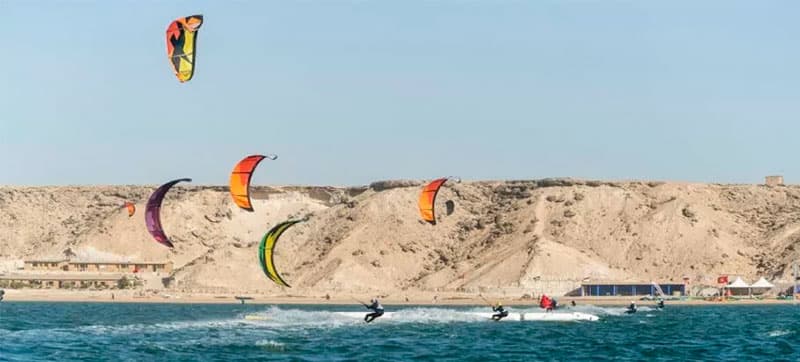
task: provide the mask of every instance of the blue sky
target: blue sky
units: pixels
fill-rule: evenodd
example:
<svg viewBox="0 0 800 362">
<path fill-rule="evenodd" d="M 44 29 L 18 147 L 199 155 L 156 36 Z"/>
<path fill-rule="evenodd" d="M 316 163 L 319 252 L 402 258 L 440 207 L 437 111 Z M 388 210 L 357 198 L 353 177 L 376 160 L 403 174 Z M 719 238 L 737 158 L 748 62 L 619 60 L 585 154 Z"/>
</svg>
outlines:
<svg viewBox="0 0 800 362">
<path fill-rule="evenodd" d="M 259 184 L 361 185 L 374 180 L 458 175 L 466 179 L 518 179 L 568 176 L 595 179 L 649 179 L 736 183 L 760 182 L 765 174 L 782 173 L 790 183 L 800 178 L 800 163 L 796 162 L 800 107 L 800 44 L 800 3 L 792 1 L 223 1 L 124 1 L 0 1 L 0 184 L 25 185 L 99 184 L 157 184 L 177 177 L 191 177 L 200 184 L 225 184 L 234 163 L 249 153 L 277 153 L 280 159 L 262 165 L 253 181 Z M 167 64 L 164 30 L 174 18 L 199 13 L 206 17 L 199 36 L 197 68 L 193 81 L 180 85 Z"/>
</svg>

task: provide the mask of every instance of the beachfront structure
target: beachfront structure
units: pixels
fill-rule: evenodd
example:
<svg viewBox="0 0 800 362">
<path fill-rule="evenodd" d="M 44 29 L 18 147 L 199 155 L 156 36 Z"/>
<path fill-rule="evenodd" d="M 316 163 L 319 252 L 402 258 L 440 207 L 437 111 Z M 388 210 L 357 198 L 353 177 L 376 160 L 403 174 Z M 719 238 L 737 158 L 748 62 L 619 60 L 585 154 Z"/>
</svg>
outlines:
<svg viewBox="0 0 800 362">
<path fill-rule="evenodd" d="M 65 274 L 48 274 L 34 275 L 16 274 L 0 275 L 0 285 L 9 288 L 76 288 L 105 289 L 118 288 L 125 275 L 118 273 L 70 273 L 69 275 Z"/>
<path fill-rule="evenodd" d="M 771 290 L 776 286 L 762 277 L 751 285 L 744 281 L 741 277 L 737 277 L 733 282 L 723 287 L 728 290 L 728 295 L 742 296 L 759 295 L 763 294 Z"/>
<path fill-rule="evenodd" d="M 89 261 L 62 259 L 37 259 L 24 261 L 24 270 L 32 272 L 85 272 L 108 273 L 165 273 L 170 274 L 173 270 L 173 264 L 171 261 L 159 262 L 131 262 Z"/>
<path fill-rule="evenodd" d="M 686 285 L 682 283 L 666 282 L 667 283 L 636 282 L 594 281 L 582 283 L 580 296 L 584 297 L 605 296 L 644 296 L 648 295 L 655 296 L 658 294 L 658 286 L 662 289 L 664 294 L 682 296 L 686 295 Z"/>
<path fill-rule="evenodd" d="M 733 282 L 723 287 L 728 291 L 725 295 L 731 295 L 742 296 L 751 294 L 751 286 L 747 283 L 740 277 L 737 277 Z"/>
<path fill-rule="evenodd" d="M 765 184 L 768 186 L 779 186 L 784 185 L 784 181 L 783 176 L 779 175 L 775 175 L 771 176 L 766 176 L 765 179 Z"/>
</svg>

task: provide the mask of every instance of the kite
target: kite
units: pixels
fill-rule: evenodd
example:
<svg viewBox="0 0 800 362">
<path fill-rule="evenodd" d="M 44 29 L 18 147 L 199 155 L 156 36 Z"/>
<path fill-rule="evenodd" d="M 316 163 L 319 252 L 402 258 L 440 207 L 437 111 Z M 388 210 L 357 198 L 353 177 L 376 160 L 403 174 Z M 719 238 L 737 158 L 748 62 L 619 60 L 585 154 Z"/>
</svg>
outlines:
<svg viewBox="0 0 800 362">
<path fill-rule="evenodd" d="M 131 217 L 135 214 L 136 208 L 134 203 L 130 202 L 125 202 L 125 203 L 123 207 L 127 209 L 129 217 L 130 218 Z"/>
<path fill-rule="evenodd" d="M 252 205 L 250 197 L 250 182 L 252 177 L 252 173 L 261 161 L 266 158 L 272 160 L 277 160 L 277 155 L 270 154 L 268 155 L 255 155 L 247 156 L 236 164 L 230 176 L 230 185 L 229 190 L 235 204 L 241 208 L 248 211 L 254 211 Z"/>
<path fill-rule="evenodd" d="M 436 220 L 434 208 L 436 197 L 443 184 L 451 178 L 440 178 L 430 182 L 429 184 L 425 186 L 420 194 L 418 205 L 420 214 L 422 219 L 433 225 L 436 225 Z M 448 214 L 452 212 L 453 205 L 448 204 Z M 460 180 L 455 178 L 456 182 L 460 182 Z"/>
<path fill-rule="evenodd" d="M 259 260 L 263 271 L 268 278 L 277 284 L 286 287 L 290 287 L 279 274 L 274 264 L 274 255 L 273 250 L 280 235 L 290 227 L 300 222 L 306 221 L 306 219 L 299 220 L 291 220 L 283 222 L 275 226 L 266 233 L 262 239 L 259 248 Z"/>
<path fill-rule="evenodd" d="M 176 76 L 181 83 L 186 82 L 192 79 L 195 68 L 195 55 L 198 35 L 198 31 L 203 22 L 203 15 L 195 15 L 177 19 L 168 26 L 166 33 L 166 38 L 167 52 L 170 63 Z"/>
<path fill-rule="evenodd" d="M 189 178 L 184 178 L 171 181 L 159 187 L 150 197 L 147 203 L 145 211 L 145 218 L 146 226 L 149 232 L 154 238 L 158 242 L 168 247 L 172 248 L 173 244 L 168 238 L 163 229 L 161 223 L 160 214 L 161 204 L 165 196 L 172 186 L 183 181 L 189 182 L 193 181 Z"/>
</svg>

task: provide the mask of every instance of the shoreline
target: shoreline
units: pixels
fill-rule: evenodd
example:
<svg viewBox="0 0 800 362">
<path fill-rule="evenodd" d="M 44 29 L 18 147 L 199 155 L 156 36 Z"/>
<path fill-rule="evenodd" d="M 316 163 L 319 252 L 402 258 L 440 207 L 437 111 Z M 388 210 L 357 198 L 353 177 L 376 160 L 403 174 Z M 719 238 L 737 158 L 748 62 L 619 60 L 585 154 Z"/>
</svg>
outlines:
<svg viewBox="0 0 800 362">
<path fill-rule="evenodd" d="M 7 289 L 2 302 L 42 302 L 107 303 L 149 303 L 180 304 L 243 304 L 233 295 L 226 294 L 222 295 L 175 293 L 166 293 L 162 295 L 137 296 L 127 291 L 122 292 L 106 291 L 79 291 L 21 290 Z M 351 305 L 359 303 L 355 298 L 327 298 L 307 296 L 278 296 L 244 295 L 247 299 L 244 304 L 263 305 Z M 434 300 L 426 296 L 416 296 L 405 299 L 388 297 L 380 299 L 382 304 L 389 306 L 479 306 L 488 304 L 483 297 L 447 296 Z M 771 299 L 731 299 L 724 301 L 713 301 L 689 299 L 683 300 L 664 300 L 668 305 L 699 306 L 724 305 L 728 306 L 741 305 L 783 305 L 800 304 L 798 300 L 769 298 Z M 637 297 L 555 297 L 561 306 L 568 306 L 573 300 L 578 305 L 613 306 L 626 306 L 632 301 L 641 306 L 656 305 L 656 300 L 641 300 Z M 505 299 L 500 297 L 488 297 L 492 302 L 499 301 L 508 306 L 538 306 L 538 300 Z"/>
</svg>

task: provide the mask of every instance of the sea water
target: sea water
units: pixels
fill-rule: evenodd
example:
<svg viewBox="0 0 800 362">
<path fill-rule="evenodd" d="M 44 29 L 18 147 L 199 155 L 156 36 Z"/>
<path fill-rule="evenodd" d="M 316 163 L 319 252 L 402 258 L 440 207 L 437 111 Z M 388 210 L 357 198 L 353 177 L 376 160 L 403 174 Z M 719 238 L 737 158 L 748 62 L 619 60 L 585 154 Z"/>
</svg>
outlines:
<svg viewBox="0 0 800 362">
<path fill-rule="evenodd" d="M 572 310 L 599 315 L 598 322 L 512 322 L 498 323 L 476 318 L 471 312 L 488 312 L 486 307 L 386 307 L 395 313 L 392 319 L 378 320 L 371 324 L 335 313 L 366 311 L 362 306 L 333 306 L 329 305 L 287 306 L 199 304 L 1 302 L 0 307 L 0 361 L 117 361 L 229 361 L 252 360 L 325 361 L 357 360 L 370 361 L 451 360 L 455 361 L 612 360 L 779 360 L 800 361 L 800 306 L 786 305 L 764 306 L 668 306 L 662 311 L 643 306 L 637 314 L 623 314 L 623 307 L 578 306 Z M 536 309 L 511 307 L 511 311 L 532 312 Z"/>
</svg>

